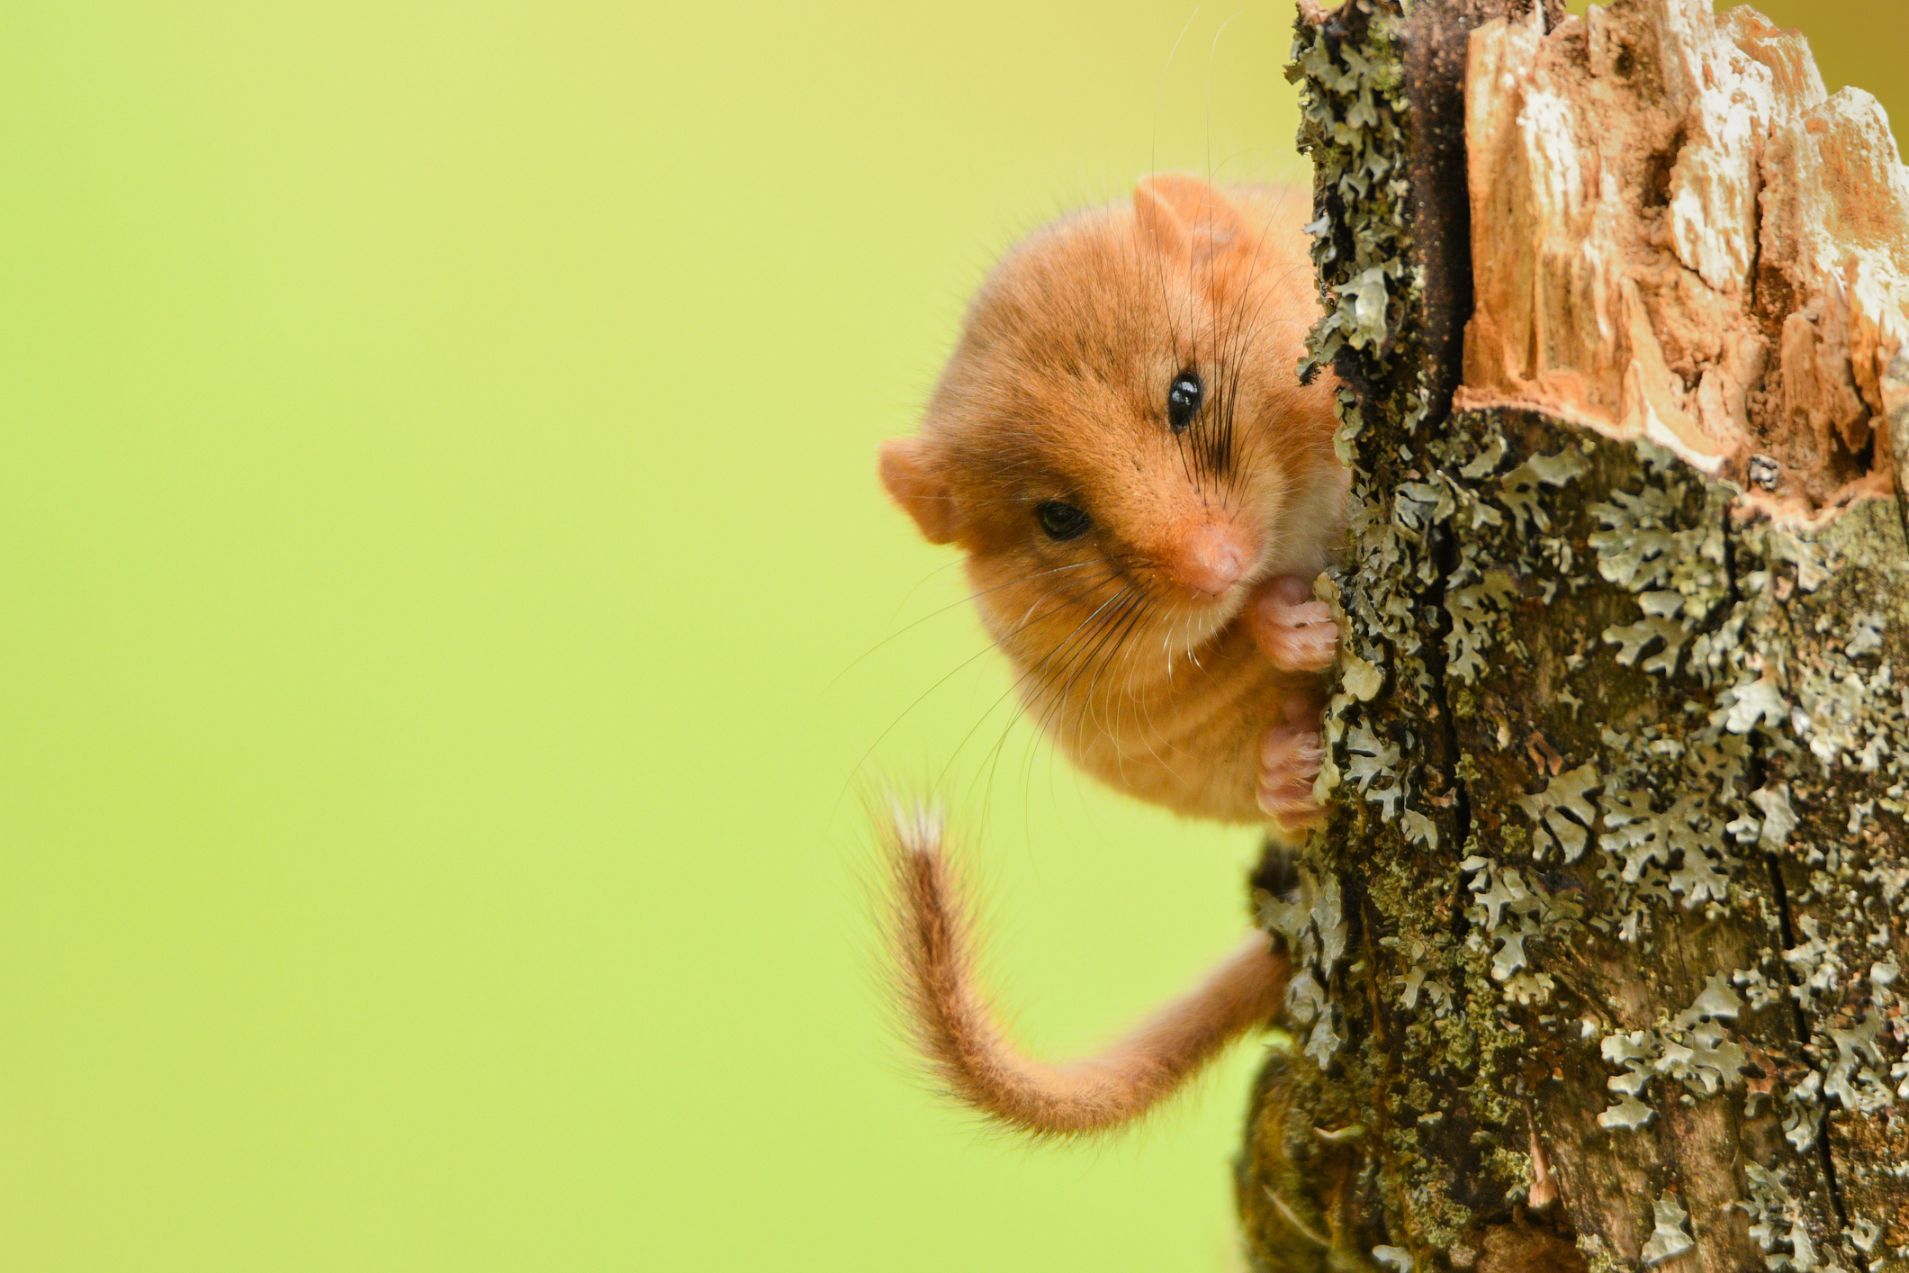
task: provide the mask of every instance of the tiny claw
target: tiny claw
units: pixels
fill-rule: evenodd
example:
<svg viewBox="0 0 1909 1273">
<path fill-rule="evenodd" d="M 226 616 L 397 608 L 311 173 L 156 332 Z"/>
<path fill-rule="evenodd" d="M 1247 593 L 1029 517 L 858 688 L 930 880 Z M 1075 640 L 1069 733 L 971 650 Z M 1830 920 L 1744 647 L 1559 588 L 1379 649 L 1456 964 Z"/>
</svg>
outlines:
<svg viewBox="0 0 1909 1273">
<path fill-rule="evenodd" d="M 1323 754 L 1322 739 L 1315 725 L 1282 724 L 1269 728 L 1261 738 L 1257 798 L 1258 806 L 1284 830 L 1295 833 L 1316 821 L 1322 812 L 1313 795 L 1313 785 L 1319 773 Z"/>
<path fill-rule="evenodd" d="M 1251 606 L 1248 621 L 1252 634 L 1262 651 L 1276 667 L 1297 672 L 1320 672 L 1330 667 L 1336 657 L 1339 634 L 1330 606 L 1311 598 L 1311 582 L 1300 575 L 1277 576 L 1261 587 Z"/>
</svg>

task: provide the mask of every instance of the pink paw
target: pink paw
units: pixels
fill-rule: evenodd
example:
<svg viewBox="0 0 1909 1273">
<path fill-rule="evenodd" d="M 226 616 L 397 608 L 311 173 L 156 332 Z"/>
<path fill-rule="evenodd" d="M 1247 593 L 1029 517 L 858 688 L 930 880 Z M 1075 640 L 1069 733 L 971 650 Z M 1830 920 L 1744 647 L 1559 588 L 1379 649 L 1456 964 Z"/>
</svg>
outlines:
<svg viewBox="0 0 1909 1273">
<path fill-rule="evenodd" d="M 1294 672 L 1320 672 L 1330 668 L 1336 656 L 1339 632 L 1328 604 L 1311 598 L 1312 581 L 1297 575 L 1278 576 L 1263 586 L 1253 600 L 1249 612 L 1249 627 L 1259 647 L 1275 667 Z"/>
<path fill-rule="evenodd" d="M 1298 832 L 1317 820 L 1321 811 L 1313 796 L 1313 784 L 1319 773 L 1322 756 L 1322 743 L 1317 722 L 1271 726 L 1263 735 L 1260 752 L 1257 797 L 1259 808 L 1288 833 Z"/>
</svg>

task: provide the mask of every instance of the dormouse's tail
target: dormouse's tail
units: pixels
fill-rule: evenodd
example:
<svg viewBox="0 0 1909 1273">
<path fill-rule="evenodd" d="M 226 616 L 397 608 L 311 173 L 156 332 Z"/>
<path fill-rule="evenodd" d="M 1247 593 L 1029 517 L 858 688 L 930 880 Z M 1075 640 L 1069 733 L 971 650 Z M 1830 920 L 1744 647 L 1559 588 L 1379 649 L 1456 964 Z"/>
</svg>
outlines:
<svg viewBox="0 0 1909 1273">
<path fill-rule="evenodd" d="M 996 1120 L 1035 1135 L 1062 1136 L 1110 1129 L 1134 1120 L 1171 1093 L 1240 1035 L 1267 1022 L 1277 1009 L 1288 979 L 1288 962 L 1258 933 L 1197 986 L 1096 1056 L 1057 1067 L 1029 1057 L 1008 1041 L 973 980 L 973 929 L 941 851 L 941 826 L 929 815 L 911 816 L 897 809 L 889 828 L 897 896 L 894 923 L 901 985 L 910 1025 L 919 1047 L 954 1097 Z"/>
</svg>

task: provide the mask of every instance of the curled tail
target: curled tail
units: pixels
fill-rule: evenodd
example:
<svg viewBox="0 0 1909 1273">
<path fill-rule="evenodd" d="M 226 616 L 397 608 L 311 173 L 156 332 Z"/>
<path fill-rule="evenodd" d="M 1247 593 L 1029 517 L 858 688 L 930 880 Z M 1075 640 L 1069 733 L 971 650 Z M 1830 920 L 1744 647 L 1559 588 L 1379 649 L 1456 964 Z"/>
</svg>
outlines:
<svg viewBox="0 0 1909 1273">
<path fill-rule="evenodd" d="M 966 1104 L 1000 1122 L 1040 1136 L 1063 1136 L 1109 1129 L 1133 1121 L 1178 1088 L 1238 1036 L 1267 1022 L 1276 1010 L 1288 980 L 1288 962 L 1258 933 L 1196 986 L 1096 1056 L 1057 1066 L 1029 1057 L 1008 1040 L 974 982 L 972 926 L 941 850 L 941 827 L 929 815 L 910 817 L 898 811 L 890 827 L 896 894 L 895 934 L 900 962 L 899 977 L 910 1025 L 918 1046 L 951 1093 Z"/>
</svg>

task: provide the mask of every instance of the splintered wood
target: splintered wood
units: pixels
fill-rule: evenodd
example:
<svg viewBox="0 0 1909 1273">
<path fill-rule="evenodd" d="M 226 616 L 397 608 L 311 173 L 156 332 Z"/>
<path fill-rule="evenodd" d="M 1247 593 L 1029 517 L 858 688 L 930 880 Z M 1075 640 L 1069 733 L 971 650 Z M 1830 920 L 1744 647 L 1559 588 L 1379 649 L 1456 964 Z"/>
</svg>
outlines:
<svg viewBox="0 0 1909 1273">
<path fill-rule="evenodd" d="M 1621 438 L 1649 437 L 1704 471 L 1745 486 L 1750 501 L 1790 517 L 1811 517 L 1892 485 L 1888 419 L 1909 406 L 1909 180 L 1880 104 L 1857 88 L 1828 95 L 1802 34 L 1780 30 L 1746 7 L 1715 16 L 1708 0 L 1622 0 L 1545 30 L 1543 16 L 1490 22 L 1471 35 L 1465 99 L 1476 309 L 1466 331 L 1460 408 L 1527 406 Z"/>
</svg>

